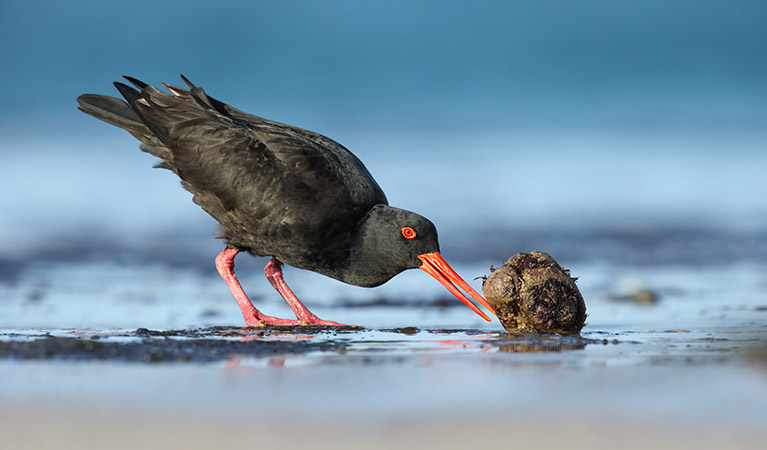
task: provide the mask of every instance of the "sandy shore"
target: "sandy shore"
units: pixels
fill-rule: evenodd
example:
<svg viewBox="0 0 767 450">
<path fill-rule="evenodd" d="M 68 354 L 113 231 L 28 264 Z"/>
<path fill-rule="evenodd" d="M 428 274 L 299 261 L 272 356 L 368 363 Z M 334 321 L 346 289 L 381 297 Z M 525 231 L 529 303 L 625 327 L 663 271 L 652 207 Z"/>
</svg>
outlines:
<svg viewBox="0 0 767 450">
<path fill-rule="evenodd" d="M 681 428 L 650 422 L 626 423 L 592 415 L 563 421 L 557 417 L 541 420 L 521 415 L 477 419 L 472 411 L 456 411 L 455 417 L 439 420 L 399 420 L 328 422 L 319 417 L 314 420 L 278 420 L 244 415 L 223 420 L 212 411 L 176 411 L 165 414 L 119 408 L 12 408 L 4 407 L 0 415 L 0 442 L 5 449 L 96 449 L 177 448 L 182 449 L 241 448 L 245 446 L 256 448 L 375 449 L 416 448 L 464 449 L 473 447 L 492 448 L 558 448 L 581 449 L 616 448 L 628 449 L 762 449 L 767 435 L 767 431 L 729 427 L 693 425 Z M 469 416 L 465 421 L 459 417 Z"/>
</svg>

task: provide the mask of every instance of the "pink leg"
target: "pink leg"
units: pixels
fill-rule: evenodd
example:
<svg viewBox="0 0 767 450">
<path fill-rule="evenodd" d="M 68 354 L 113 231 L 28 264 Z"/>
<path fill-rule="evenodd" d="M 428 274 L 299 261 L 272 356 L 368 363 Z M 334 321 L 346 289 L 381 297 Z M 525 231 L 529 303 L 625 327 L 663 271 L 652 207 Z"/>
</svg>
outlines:
<svg viewBox="0 0 767 450">
<path fill-rule="evenodd" d="M 294 312 L 297 318 L 301 323 L 311 325 L 348 326 L 337 322 L 321 320 L 306 308 L 288 286 L 284 280 L 282 273 L 282 263 L 273 257 L 266 266 L 264 271 L 267 278 L 271 284 L 280 294 Z"/>
<path fill-rule="evenodd" d="M 302 322 L 294 320 L 281 319 L 265 315 L 255 308 L 243 290 L 234 272 L 234 258 L 240 250 L 233 248 L 225 248 L 216 258 L 216 266 L 218 271 L 230 289 L 241 309 L 245 321 L 248 326 L 283 325 L 301 325 Z"/>
</svg>

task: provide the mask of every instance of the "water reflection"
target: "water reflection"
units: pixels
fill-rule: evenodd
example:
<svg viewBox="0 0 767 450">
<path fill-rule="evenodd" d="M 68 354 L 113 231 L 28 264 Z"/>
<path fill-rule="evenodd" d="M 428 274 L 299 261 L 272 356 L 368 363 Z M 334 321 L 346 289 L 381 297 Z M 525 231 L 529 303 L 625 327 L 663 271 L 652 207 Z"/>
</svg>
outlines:
<svg viewBox="0 0 767 450">
<path fill-rule="evenodd" d="M 569 335 L 528 333 L 518 334 L 499 332 L 477 334 L 470 332 L 473 330 L 433 330 L 428 333 L 437 334 L 459 335 L 451 338 L 434 341 L 440 345 L 465 350 L 474 350 L 481 353 L 486 353 L 492 350 L 500 352 L 519 353 L 544 352 L 557 352 L 569 350 L 578 350 L 583 349 L 589 344 L 601 343 L 602 341 L 586 338 L 579 335 Z M 430 342 L 426 340 L 422 342 Z"/>
<path fill-rule="evenodd" d="M 587 345 L 599 342 L 595 340 L 586 338 L 576 335 L 564 335 L 528 333 L 522 335 L 502 334 L 494 344 L 500 352 L 524 353 L 539 352 L 558 352 L 572 350 L 579 350 L 584 349 Z"/>
</svg>

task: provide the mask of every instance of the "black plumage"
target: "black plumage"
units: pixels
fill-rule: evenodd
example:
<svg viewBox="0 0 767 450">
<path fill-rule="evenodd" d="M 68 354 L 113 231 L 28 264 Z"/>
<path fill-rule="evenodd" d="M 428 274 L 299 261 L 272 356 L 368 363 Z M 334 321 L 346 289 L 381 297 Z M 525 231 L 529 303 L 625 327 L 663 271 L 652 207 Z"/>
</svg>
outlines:
<svg viewBox="0 0 767 450">
<path fill-rule="evenodd" d="M 78 98 L 80 110 L 106 122 L 127 130 L 142 143 L 141 149 L 161 159 L 157 166 L 176 173 L 197 204 L 220 223 L 220 235 L 234 251 L 229 260 L 240 250 L 275 258 L 278 272 L 281 263 L 317 272 L 353 285 L 377 287 L 405 269 L 422 267 L 424 254 L 440 254 L 436 229 L 429 220 L 417 214 L 389 206 L 385 194 L 360 160 L 340 144 L 320 134 L 248 114 L 216 100 L 182 76 L 188 89 L 165 85 L 170 93 L 166 93 L 131 77 L 124 77 L 138 89 L 119 82 L 114 84 L 126 101 L 102 95 L 86 94 Z M 405 238 L 403 228 L 414 229 L 414 238 Z"/>
</svg>

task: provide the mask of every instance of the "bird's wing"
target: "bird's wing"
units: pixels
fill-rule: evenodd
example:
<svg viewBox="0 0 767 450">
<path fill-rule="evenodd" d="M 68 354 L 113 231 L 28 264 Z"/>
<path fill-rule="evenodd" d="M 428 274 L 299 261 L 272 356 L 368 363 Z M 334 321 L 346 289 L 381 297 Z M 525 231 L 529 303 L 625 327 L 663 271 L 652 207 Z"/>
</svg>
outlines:
<svg viewBox="0 0 767 450">
<path fill-rule="evenodd" d="M 336 224 L 346 223 L 354 217 L 361 218 L 373 205 L 386 202 L 385 195 L 361 162 L 343 146 L 321 135 L 244 113 L 207 96 L 200 88 L 192 87 L 188 90 L 166 85 L 171 95 L 136 80 L 128 78 L 140 91 L 120 83 L 116 85 L 140 120 L 170 151 L 161 153 L 166 165 L 179 175 L 185 188 L 194 194 L 194 201 L 221 223 L 223 236 L 233 244 L 253 250 L 261 254 L 273 254 L 270 243 L 302 234 L 316 238 L 337 232 Z"/>
<path fill-rule="evenodd" d="M 181 78 L 188 88 L 188 92 L 194 96 L 202 103 L 214 109 L 224 115 L 243 120 L 252 123 L 258 123 L 268 125 L 274 128 L 279 129 L 288 130 L 297 135 L 307 138 L 328 148 L 336 148 L 340 151 L 348 153 L 353 159 L 357 158 L 337 142 L 321 134 L 290 125 L 274 121 L 258 116 L 247 113 L 214 98 L 210 96 L 201 88 L 195 85 L 182 74 Z M 184 95 L 185 90 L 166 84 L 165 86 L 172 92 L 176 92 L 180 95 Z"/>
</svg>

